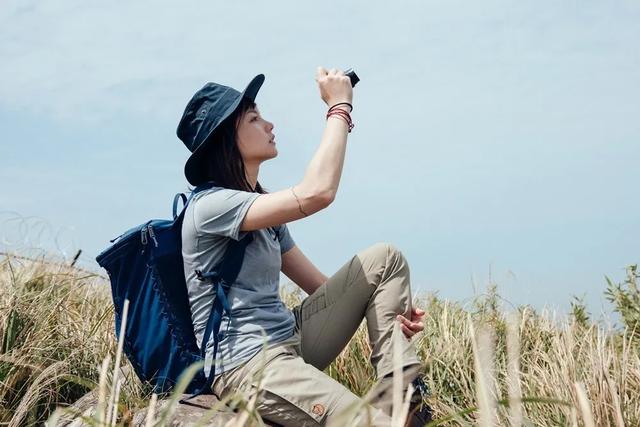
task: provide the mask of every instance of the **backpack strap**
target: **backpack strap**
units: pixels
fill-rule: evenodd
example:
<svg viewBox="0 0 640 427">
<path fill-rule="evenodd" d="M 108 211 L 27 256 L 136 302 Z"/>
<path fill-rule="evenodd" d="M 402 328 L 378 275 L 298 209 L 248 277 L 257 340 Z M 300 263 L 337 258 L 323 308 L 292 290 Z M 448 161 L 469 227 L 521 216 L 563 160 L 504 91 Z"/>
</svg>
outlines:
<svg viewBox="0 0 640 427">
<path fill-rule="evenodd" d="M 215 358 L 217 353 L 219 338 L 219 332 L 224 311 L 230 315 L 231 310 L 227 299 L 227 295 L 231 285 L 235 282 L 243 263 L 246 247 L 253 239 L 253 233 L 249 232 L 240 240 L 230 239 L 222 261 L 213 271 L 203 273 L 199 270 L 195 270 L 199 280 L 211 280 L 214 287 L 215 297 L 207 323 L 201 346 L 201 357 L 206 360 L 206 350 L 209 339 L 213 333 L 213 358 L 210 372 L 206 379 L 205 384 L 186 399 L 179 400 L 181 404 L 189 404 L 188 400 L 210 391 L 215 375 Z M 185 210 L 187 205 L 198 192 L 217 185 L 213 180 L 194 188 L 188 198 L 182 193 L 177 194 L 174 198 L 173 214 L 175 220 L 177 213 L 177 201 L 182 197 L 184 205 L 181 214 Z"/>
<path fill-rule="evenodd" d="M 173 216 L 173 220 L 177 219 L 177 208 L 179 199 L 181 198 L 183 203 L 183 208 L 186 207 L 187 203 L 187 198 L 185 194 L 183 193 L 177 193 L 174 198 L 173 203 L 173 210 L 172 208 Z"/>
<path fill-rule="evenodd" d="M 178 201 L 182 198 L 183 206 L 181 212 L 185 210 L 187 205 L 196 194 L 201 191 L 212 187 L 218 184 L 213 181 L 208 182 L 200 185 L 194 188 L 191 192 L 188 198 L 184 193 L 178 193 L 174 196 L 173 203 L 172 214 L 173 212 L 173 219 L 176 220 L 178 216 Z"/>
<path fill-rule="evenodd" d="M 198 395 L 209 392 L 215 378 L 215 358 L 217 353 L 219 338 L 219 332 L 222 320 L 222 316 L 225 310 L 230 317 L 231 310 L 227 299 L 227 295 L 231 286 L 235 281 L 243 263 L 246 247 L 253 239 L 253 233 L 249 232 L 239 241 L 231 239 L 227 248 L 222 262 L 220 266 L 220 271 L 216 270 L 204 273 L 198 270 L 196 272 L 200 280 L 206 280 L 210 279 L 214 287 L 215 297 L 205 330 L 201 347 L 201 357 L 206 360 L 206 351 L 209 338 L 213 333 L 213 355 L 210 372 L 203 386 L 195 391 L 192 395 L 185 399 L 180 400 L 180 403 L 189 403 L 187 401 Z"/>
</svg>

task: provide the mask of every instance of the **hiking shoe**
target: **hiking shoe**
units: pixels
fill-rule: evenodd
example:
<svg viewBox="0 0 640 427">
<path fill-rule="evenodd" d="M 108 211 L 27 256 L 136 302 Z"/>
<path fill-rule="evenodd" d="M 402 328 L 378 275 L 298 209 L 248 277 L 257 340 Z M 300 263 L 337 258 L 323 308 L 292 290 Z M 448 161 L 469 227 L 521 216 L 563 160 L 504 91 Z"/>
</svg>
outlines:
<svg viewBox="0 0 640 427">
<path fill-rule="evenodd" d="M 410 398 L 409 411 L 405 425 L 407 427 L 422 427 L 432 420 L 432 408 L 424 401 L 430 394 L 427 384 L 423 381 L 422 377 L 419 373 L 420 365 L 411 365 L 403 368 L 402 374 L 403 378 L 403 384 L 408 384 L 410 381 L 414 388 L 413 394 Z M 376 407 L 383 410 L 387 415 L 391 416 L 392 408 L 393 380 L 393 374 L 388 374 L 379 381 L 372 389 L 369 393 L 371 397 L 371 404 Z M 406 392 L 407 386 L 403 386 L 403 399 Z"/>
<path fill-rule="evenodd" d="M 406 427 L 422 427 L 432 421 L 433 413 L 432 409 L 426 402 L 426 398 L 430 396 L 430 391 L 427 385 L 423 380 L 421 376 L 418 376 L 411 382 L 414 387 L 414 391 L 410 399 L 409 410 L 407 417 Z"/>
</svg>

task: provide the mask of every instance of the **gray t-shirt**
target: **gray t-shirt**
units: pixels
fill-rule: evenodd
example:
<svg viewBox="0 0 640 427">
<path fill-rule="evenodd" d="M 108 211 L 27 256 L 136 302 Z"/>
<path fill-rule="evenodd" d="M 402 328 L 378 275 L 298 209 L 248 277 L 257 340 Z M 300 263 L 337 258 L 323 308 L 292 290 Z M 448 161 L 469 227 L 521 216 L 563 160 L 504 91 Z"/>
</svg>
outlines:
<svg viewBox="0 0 640 427">
<path fill-rule="evenodd" d="M 279 292 L 279 282 L 281 266 L 281 254 L 291 249 L 295 244 L 285 224 L 272 228 L 254 230 L 254 239 L 247 246 L 242 267 L 228 294 L 231 316 L 224 315 L 220 331 L 222 338 L 219 342 L 216 360 L 216 375 L 233 368 L 248 360 L 262 349 L 264 332 L 268 343 L 276 343 L 293 336 L 295 325 L 294 315 L 281 300 Z M 260 194 L 219 187 L 214 187 L 197 193 L 187 206 L 182 227 L 182 253 L 189 300 L 196 338 L 200 347 L 215 295 L 211 282 L 198 280 L 194 270 L 210 271 L 221 261 L 230 239 L 240 240 L 248 231 L 240 231 L 240 226 L 249 207 Z M 213 349 L 213 335 L 207 342 L 207 359 L 205 370 L 209 372 Z M 274 230 L 279 229 L 279 238 Z"/>
</svg>

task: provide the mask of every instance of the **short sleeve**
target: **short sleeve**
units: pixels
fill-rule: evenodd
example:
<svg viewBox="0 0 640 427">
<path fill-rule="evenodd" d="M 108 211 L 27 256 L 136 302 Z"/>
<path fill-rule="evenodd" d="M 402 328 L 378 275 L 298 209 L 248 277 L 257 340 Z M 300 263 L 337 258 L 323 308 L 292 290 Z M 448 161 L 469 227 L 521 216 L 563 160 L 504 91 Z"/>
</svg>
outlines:
<svg viewBox="0 0 640 427">
<path fill-rule="evenodd" d="M 235 240 L 239 240 L 240 227 L 248 209 L 255 200 L 261 194 L 252 192 L 223 188 L 206 191 L 196 199 L 193 210 L 195 228 L 197 232 L 205 234 L 211 234 L 229 237 Z"/>
<path fill-rule="evenodd" d="M 291 249 L 295 244 L 295 243 L 285 223 L 280 226 L 279 238 L 280 246 L 280 250 L 281 254 L 283 254 Z"/>
</svg>

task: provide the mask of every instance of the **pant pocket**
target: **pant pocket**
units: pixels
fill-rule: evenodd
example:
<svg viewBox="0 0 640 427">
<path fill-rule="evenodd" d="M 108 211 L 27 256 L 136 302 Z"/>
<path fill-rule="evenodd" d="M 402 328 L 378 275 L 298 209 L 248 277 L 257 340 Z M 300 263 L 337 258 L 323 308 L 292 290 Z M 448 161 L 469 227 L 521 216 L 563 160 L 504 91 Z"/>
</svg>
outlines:
<svg viewBox="0 0 640 427">
<path fill-rule="evenodd" d="M 301 309 L 301 317 L 303 321 L 307 320 L 313 315 L 319 311 L 327 307 L 327 302 L 326 293 L 324 288 L 319 289 L 307 298 L 303 303 Z"/>
<path fill-rule="evenodd" d="M 256 408 L 263 418 L 285 425 L 291 425 L 302 426 L 323 424 L 329 414 L 336 407 L 336 400 L 344 393 L 345 387 L 321 371 L 307 363 L 290 349 L 286 349 L 265 365 L 265 377 L 260 388 L 262 392 Z M 257 387 L 257 384 L 253 383 L 253 388 Z"/>
</svg>

